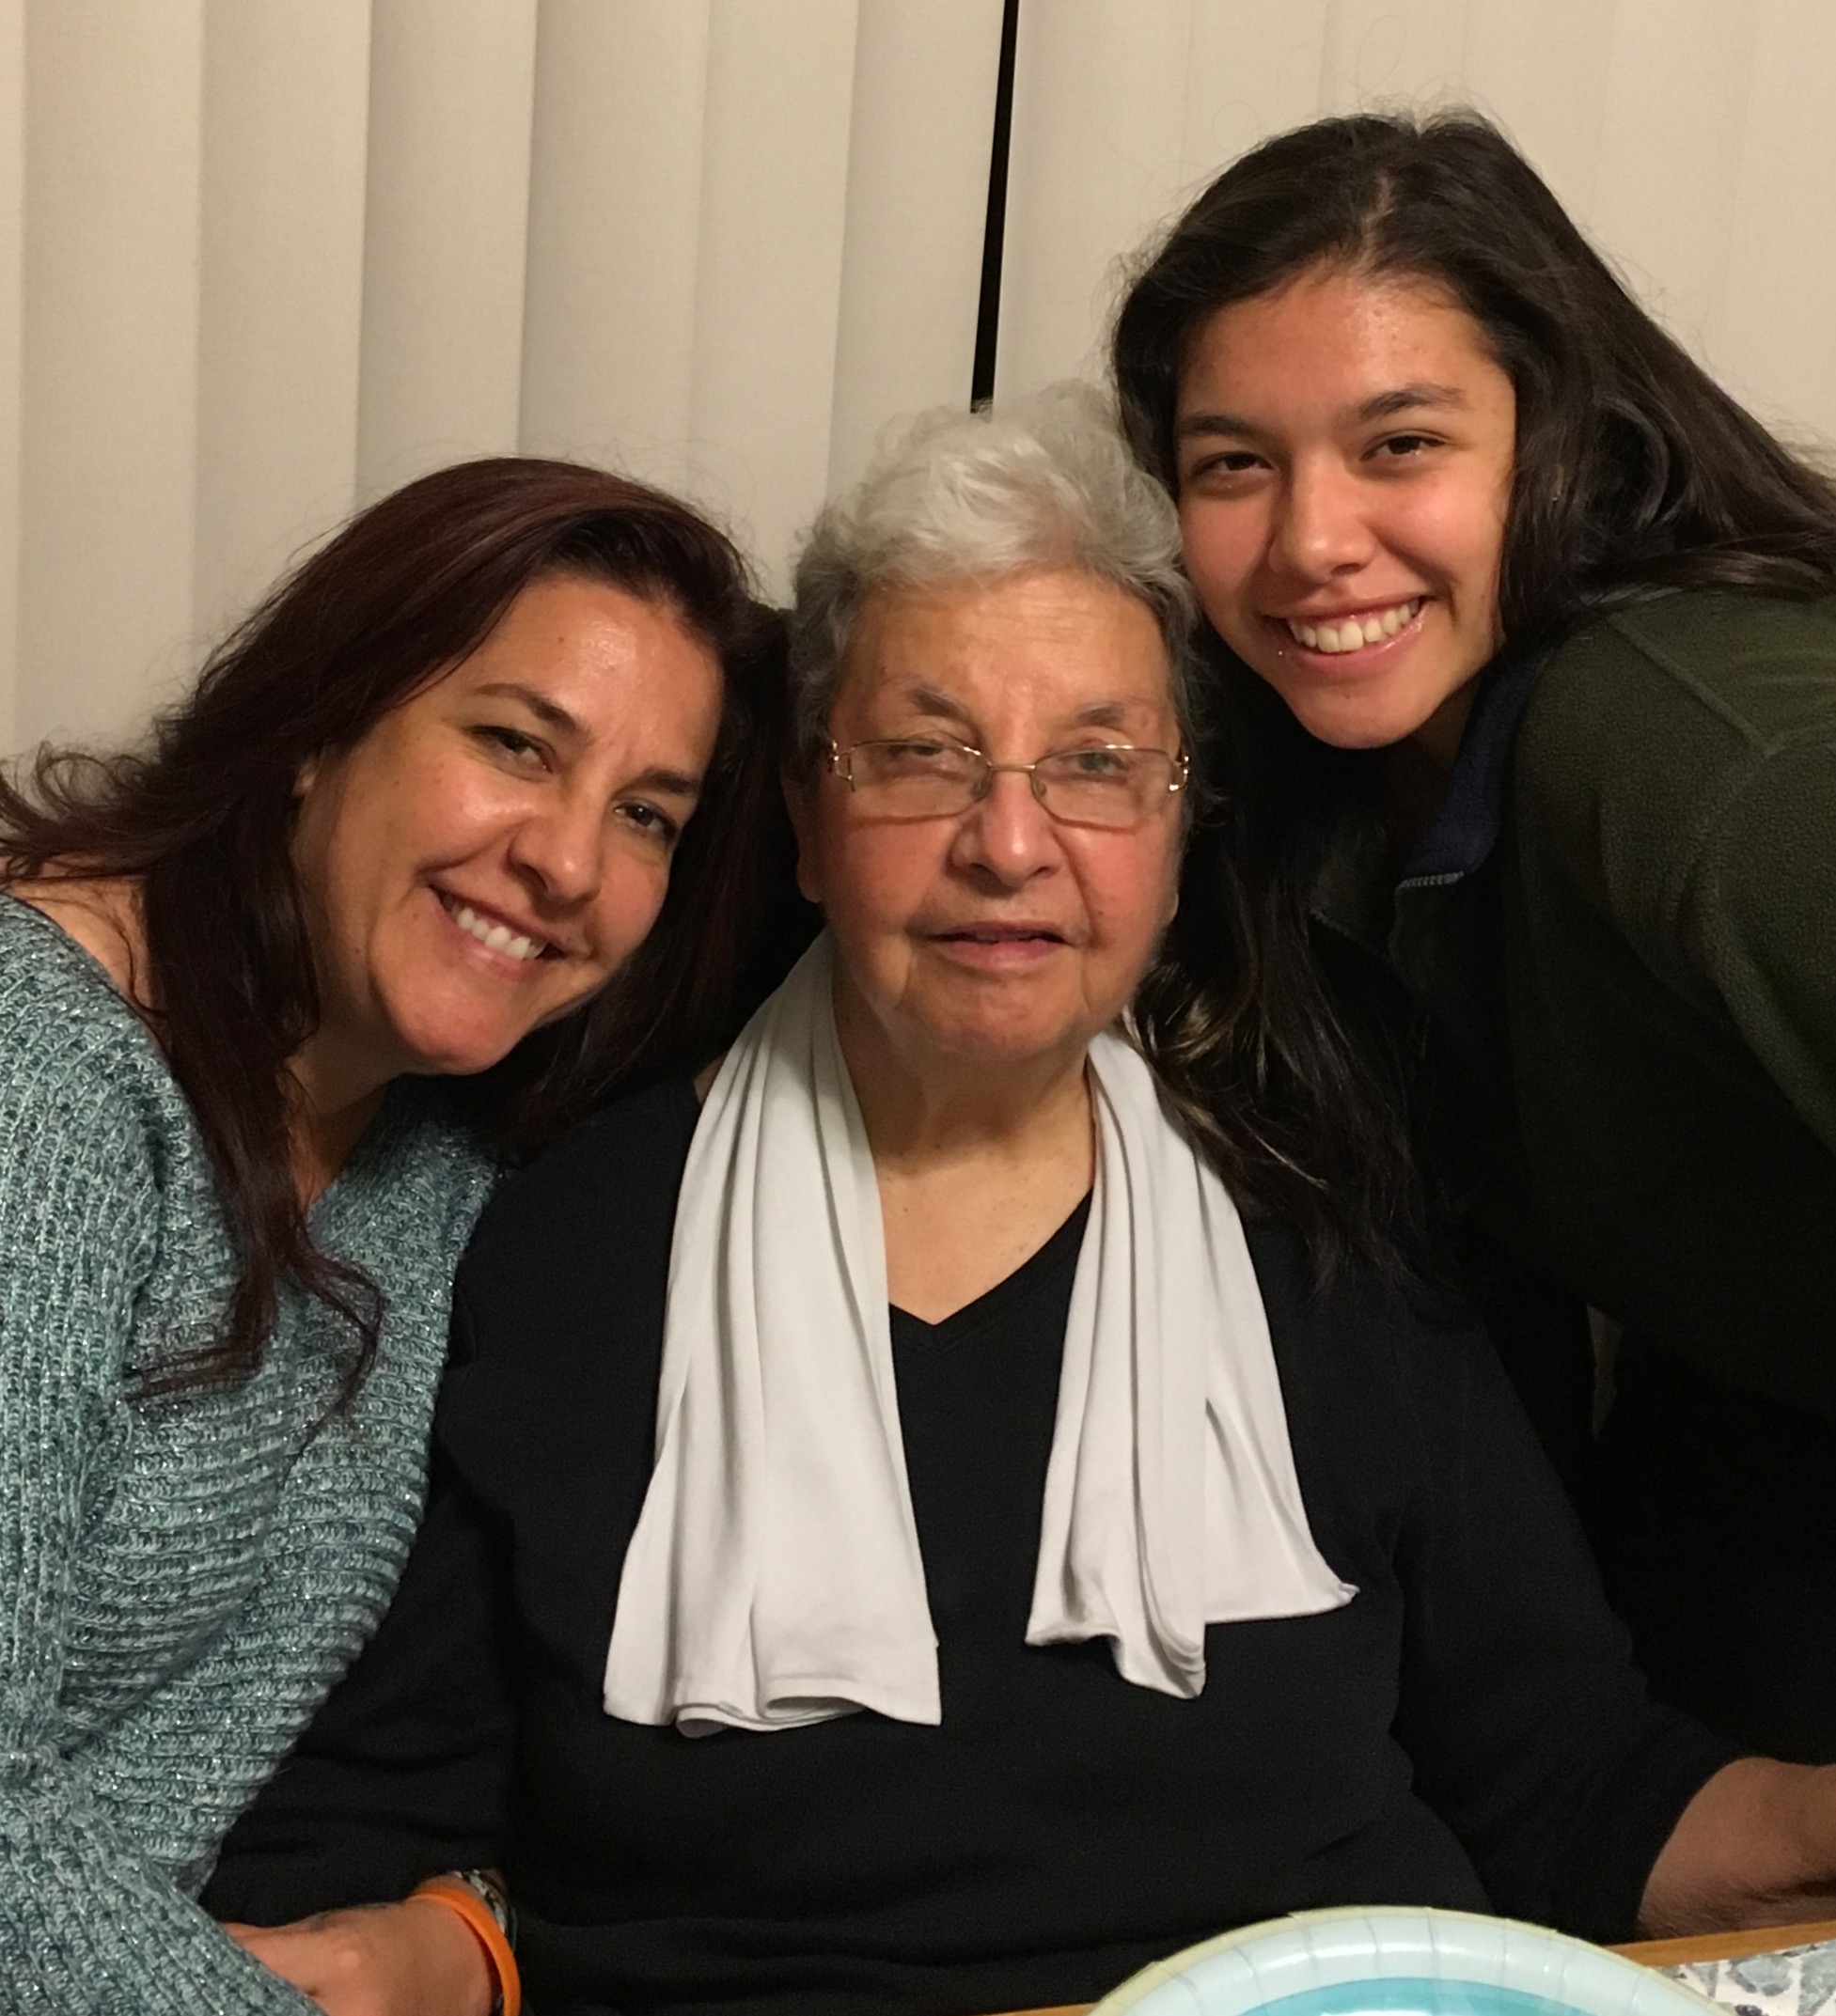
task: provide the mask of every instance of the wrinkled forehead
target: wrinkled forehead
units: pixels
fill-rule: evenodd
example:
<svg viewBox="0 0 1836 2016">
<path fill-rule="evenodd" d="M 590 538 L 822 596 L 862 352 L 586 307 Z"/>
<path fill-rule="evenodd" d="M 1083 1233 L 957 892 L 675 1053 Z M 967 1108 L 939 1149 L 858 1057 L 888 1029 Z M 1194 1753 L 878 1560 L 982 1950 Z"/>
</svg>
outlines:
<svg viewBox="0 0 1836 2016">
<path fill-rule="evenodd" d="M 1119 739 L 1133 739 L 1175 718 L 1171 669 L 1159 620 L 1145 602 L 1111 581 L 1070 568 L 1032 568 L 1001 577 L 884 586 L 867 598 L 854 630 L 831 706 L 831 729 L 889 713 L 1038 731 L 1085 726 L 1115 728 Z"/>
</svg>

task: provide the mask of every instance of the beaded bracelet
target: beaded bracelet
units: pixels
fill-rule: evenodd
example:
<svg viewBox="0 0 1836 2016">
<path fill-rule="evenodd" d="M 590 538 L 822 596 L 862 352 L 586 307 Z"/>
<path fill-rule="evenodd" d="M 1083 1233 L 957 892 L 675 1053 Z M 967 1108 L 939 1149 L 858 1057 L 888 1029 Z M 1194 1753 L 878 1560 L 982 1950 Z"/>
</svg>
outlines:
<svg viewBox="0 0 1836 2016">
<path fill-rule="evenodd" d="M 507 1928 L 481 1890 L 469 1880 L 470 1872 L 456 1872 L 424 1881 L 409 1895 L 441 1904 L 460 1917 L 481 1944 L 496 1982 L 496 1995 L 491 2016 L 519 2016 L 521 2006 L 520 1972 L 507 1934 Z"/>
</svg>

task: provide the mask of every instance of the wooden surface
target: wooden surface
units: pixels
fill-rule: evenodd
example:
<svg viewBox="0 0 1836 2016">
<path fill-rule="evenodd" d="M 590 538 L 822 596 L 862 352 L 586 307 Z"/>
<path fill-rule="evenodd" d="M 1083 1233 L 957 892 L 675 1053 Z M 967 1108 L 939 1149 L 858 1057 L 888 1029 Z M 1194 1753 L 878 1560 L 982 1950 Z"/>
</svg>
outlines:
<svg viewBox="0 0 1836 2016">
<path fill-rule="evenodd" d="M 1836 1939 L 1836 1920 L 1832 1920 L 1623 1945 L 1608 1948 L 1648 1966 L 1666 1966 L 1707 1961 L 1740 1959 L 1759 1953 Z M 1087 2016 L 1091 2005 L 1074 2005 L 1012 2013 L 1012 2016 Z"/>
<path fill-rule="evenodd" d="M 1836 1939 L 1836 1920 L 1830 1920 L 1624 1945 L 1610 1948 L 1649 1966 L 1666 1966 L 1707 1961 L 1740 1959 L 1755 1954 Z"/>
</svg>

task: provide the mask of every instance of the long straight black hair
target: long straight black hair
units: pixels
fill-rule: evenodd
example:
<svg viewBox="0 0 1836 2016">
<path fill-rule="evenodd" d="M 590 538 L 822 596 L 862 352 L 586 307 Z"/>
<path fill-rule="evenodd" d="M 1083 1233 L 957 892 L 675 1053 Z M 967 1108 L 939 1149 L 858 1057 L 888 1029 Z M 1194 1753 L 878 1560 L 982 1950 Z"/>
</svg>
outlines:
<svg viewBox="0 0 1836 2016">
<path fill-rule="evenodd" d="M 373 1284 L 314 1247 L 291 1176 L 288 1060 L 318 1024 L 318 977 L 290 852 L 297 776 L 310 757 L 354 746 L 381 716 L 476 649 L 528 584 L 550 573 L 585 574 L 667 607 L 716 655 L 725 682 L 721 725 L 702 808 L 687 827 L 657 927 L 607 991 L 525 1040 L 501 1065 L 459 1087 L 479 1130 L 508 1153 L 535 1145 L 627 1070 L 700 1058 L 727 1031 L 757 899 L 755 832 L 771 817 L 777 787 L 759 716 L 781 680 L 781 622 L 752 599 L 743 559 L 722 533 L 680 501 L 600 469 L 556 461 L 501 457 L 452 466 L 413 482 L 361 513 L 283 583 L 211 659 L 191 694 L 157 723 L 146 749 L 110 756 L 44 747 L 24 778 L 0 777 L 0 883 L 62 874 L 133 880 L 140 890 L 147 947 L 146 1012 L 209 1149 L 242 1271 L 222 1335 L 145 1383 L 151 1392 L 246 1375 L 259 1361 L 289 1279 L 336 1309 L 353 1336 L 352 1386 L 374 1356 L 380 1316 Z"/>
</svg>

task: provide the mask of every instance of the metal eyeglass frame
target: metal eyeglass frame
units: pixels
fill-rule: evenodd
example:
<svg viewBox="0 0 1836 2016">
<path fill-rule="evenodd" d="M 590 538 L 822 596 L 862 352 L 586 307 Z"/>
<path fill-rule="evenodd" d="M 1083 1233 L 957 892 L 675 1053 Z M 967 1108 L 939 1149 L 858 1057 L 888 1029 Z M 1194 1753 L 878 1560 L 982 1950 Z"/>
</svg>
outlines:
<svg viewBox="0 0 1836 2016">
<path fill-rule="evenodd" d="M 1105 830 L 1126 830 L 1121 826 L 1104 829 L 1104 822 L 1078 819 L 1055 810 L 1045 796 L 1044 786 L 1038 774 L 1041 766 L 1055 758 L 1112 750 L 1165 758 L 1174 773 L 1167 788 L 1168 799 L 1177 798 L 1189 780 L 1191 759 L 1188 754 L 1130 743 L 1091 744 L 1046 752 L 1030 763 L 996 763 L 972 745 L 944 736 L 869 738 L 842 749 L 830 738 L 827 767 L 854 792 L 858 789 L 849 761 L 858 750 L 922 740 L 950 748 L 975 758 L 981 767 L 965 805 L 957 811 L 924 816 L 942 817 L 961 816 L 987 797 L 996 775 L 1006 772 L 1027 775 L 1032 796 L 1050 818 L 1065 823 L 1088 825 Z M 1140 814 L 1144 818 L 1154 816 L 1152 805 Z"/>
</svg>

